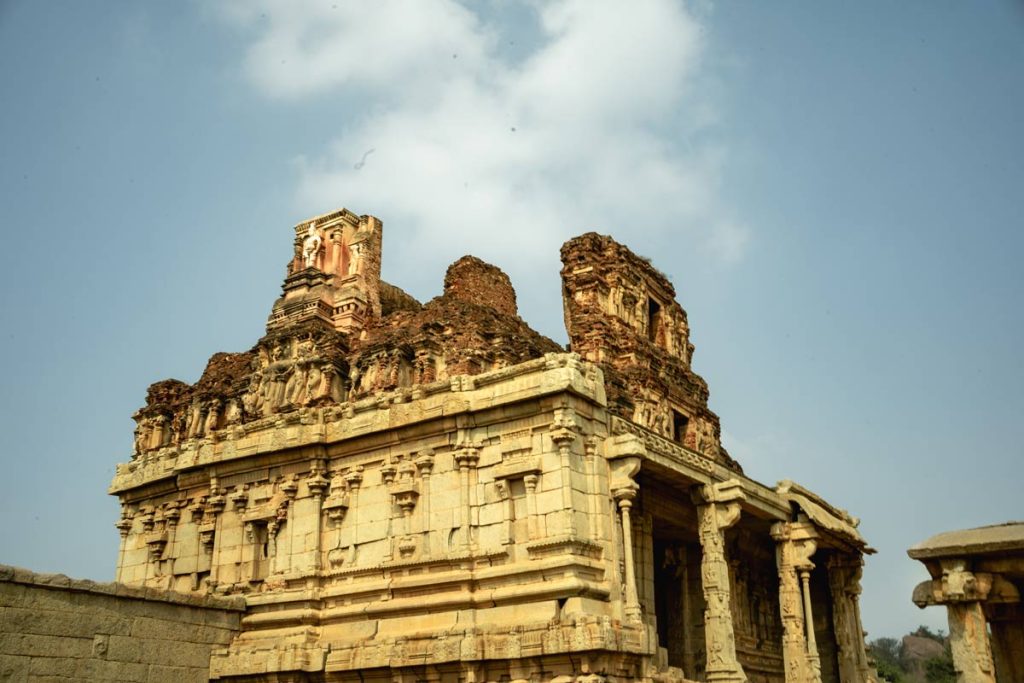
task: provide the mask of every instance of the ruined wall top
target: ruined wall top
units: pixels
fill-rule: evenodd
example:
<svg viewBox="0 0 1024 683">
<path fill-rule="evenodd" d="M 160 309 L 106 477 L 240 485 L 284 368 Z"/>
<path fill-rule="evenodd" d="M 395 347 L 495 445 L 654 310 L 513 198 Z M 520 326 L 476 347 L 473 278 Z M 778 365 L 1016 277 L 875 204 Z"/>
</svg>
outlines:
<svg viewBox="0 0 1024 683">
<path fill-rule="evenodd" d="M 265 334 L 248 353 L 215 354 L 195 386 L 169 379 L 152 385 L 145 406 L 137 412 L 135 455 L 204 438 L 221 430 L 286 412 L 354 400 L 380 393 L 491 371 L 564 350 L 562 346 L 532 329 L 517 315 L 516 295 L 508 276 L 497 267 L 466 255 L 447 268 L 442 295 L 425 304 L 381 280 L 382 222 L 344 209 L 302 221 L 294 227 L 294 246 L 281 296 L 273 306 Z M 604 367 L 610 411 L 725 465 L 734 465 L 721 447 L 719 419 L 707 408 L 708 385 L 689 368 L 692 353 L 686 316 L 668 279 L 646 261 L 609 237 L 589 233 L 567 242 L 562 249 L 565 314 L 571 350 Z"/>
<path fill-rule="evenodd" d="M 740 468 L 721 447 L 719 418 L 707 406 L 709 394 L 707 383 L 690 369 L 694 346 L 690 343 L 687 315 L 675 299 L 675 291 L 669 279 L 643 258 L 608 236 L 591 232 L 567 241 L 561 248 L 564 316 L 571 350 L 604 368 L 610 408 L 619 415 L 731 467 Z"/>
<path fill-rule="evenodd" d="M 569 240 L 561 249 L 563 265 L 562 275 L 566 290 L 565 306 L 566 328 L 575 350 L 588 359 L 601 360 L 617 350 L 613 347 L 617 340 L 628 347 L 644 341 L 689 366 L 692 354 L 686 313 L 675 300 L 675 290 L 667 277 L 651 265 L 649 260 L 639 256 L 610 237 L 591 232 Z M 614 323 L 618 339 L 608 339 L 594 329 L 599 320 L 608 325 Z"/>
<path fill-rule="evenodd" d="M 444 294 L 466 302 L 491 307 L 503 314 L 513 316 L 518 315 L 515 291 L 508 276 L 499 268 L 472 256 L 464 256 L 450 266 L 446 273 L 444 281 Z"/>
</svg>

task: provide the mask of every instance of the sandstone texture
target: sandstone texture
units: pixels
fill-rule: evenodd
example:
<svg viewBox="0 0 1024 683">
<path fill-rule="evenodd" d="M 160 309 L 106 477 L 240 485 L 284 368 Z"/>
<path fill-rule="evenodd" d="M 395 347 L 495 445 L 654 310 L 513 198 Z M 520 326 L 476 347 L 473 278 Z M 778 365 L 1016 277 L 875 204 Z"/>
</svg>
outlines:
<svg viewBox="0 0 1024 683">
<path fill-rule="evenodd" d="M 932 578 L 918 585 L 913 592 L 913 601 L 921 608 L 933 605 L 946 606 L 953 659 L 960 683 L 1010 683 L 1024 680 L 1024 611 L 1021 607 L 1021 594 L 1024 589 L 1024 522 L 1009 522 L 1003 524 L 941 533 L 911 547 L 907 554 L 925 565 Z"/>
<path fill-rule="evenodd" d="M 620 681 L 855 682 L 875 680 L 865 652 L 858 605 L 863 556 L 871 552 L 849 514 L 788 479 L 771 487 L 748 478 L 722 446 L 720 420 L 709 408 L 708 384 L 693 371 L 688 319 L 665 275 L 610 237 L 590 233 L 566 242 L 561 253 L 568 350 L 534 331 L 519 317 L 513 285 L 499 268 L 467 255 L 448 268 L 441 295 L 424 304 L 380 279 L 382 221 L 342 210 L 299 223 L 281 297 L 273 304 L 265 336 L 243 353 L 216 354 L 194 386 L 170 379 L 154 384 L 137 414 L 135 449 L 120 466 L 109 491 L 121 500 L 118 581 L 125 585 L 245 600 L 240 632 L 209 659 L 211 679 L 241 681 L 616 682 Z"/>
<path fill-rule="evenodd" d="M 245 600 L 194 594 L 178 594 L 160 590 L 72 579 L 62 575 L 40 574 L 0 564 L 0 681 L 78 680 L 121 681 L 208 681 L 211 650 L 226 646 L 239 631 Z"/>
</svg>

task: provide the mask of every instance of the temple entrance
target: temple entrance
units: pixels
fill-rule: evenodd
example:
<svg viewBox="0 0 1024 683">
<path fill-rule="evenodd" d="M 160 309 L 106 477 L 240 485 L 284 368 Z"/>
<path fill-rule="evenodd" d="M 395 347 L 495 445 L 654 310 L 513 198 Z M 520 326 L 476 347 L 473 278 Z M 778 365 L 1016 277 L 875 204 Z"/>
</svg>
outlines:
<svg viewBox="0 0 1024 683">
<path fill-rule="evenodd" d="M 654 598 L 659 648 L 665 648 L 668 666 L 679 667 L 690 677 L 703 670 L 704 645 L 703 632 L 703 596 L 700 581 L 700 546 L 694 543 L 687 543 L 681 539 L 655 536 L 653 544 L 654 552 Z"/>
<path fill-rule="evenodd" d="M 816 568 L 811 572 L 810 587 L 815 637 L 821 665 L 822 683 L 839 683 L 838 646 L 835 634 L 832 607 L 832 598 L 829 591 L 829 580 L 827 566 L 828 551 L 819 551 L 814 558 Z"/>
<path fill-rule="evenodd" d="M 688 679 L 698 679 L 704 675 L 705 665 L 704 613 L 705 606 L 701 576 L 702 551 L 698 539 L 696 513 L 687 493 L 683 493 L 652 477 L 641 476 L 642 506 L 649 519 L 648 555 L 644 566 L 641 599 L 649 620 L 653 617 L 662 663 L 682 670 Z"/>
</svg>

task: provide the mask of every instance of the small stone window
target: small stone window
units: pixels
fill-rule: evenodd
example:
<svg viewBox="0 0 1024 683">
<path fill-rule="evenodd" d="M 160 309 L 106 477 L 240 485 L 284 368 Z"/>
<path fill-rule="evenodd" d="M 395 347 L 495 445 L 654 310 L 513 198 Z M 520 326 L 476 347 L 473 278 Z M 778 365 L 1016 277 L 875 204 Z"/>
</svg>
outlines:
<svg viewBox="0 0 1024 683">
<path fill-rule="evenodd" d="M 686 415 L 676 410 L 672 410 L 672 436 L 673 440 L 680 444 L 684 443 L 687 427 L 688 427 L 689 419 Z"/>
</svg>

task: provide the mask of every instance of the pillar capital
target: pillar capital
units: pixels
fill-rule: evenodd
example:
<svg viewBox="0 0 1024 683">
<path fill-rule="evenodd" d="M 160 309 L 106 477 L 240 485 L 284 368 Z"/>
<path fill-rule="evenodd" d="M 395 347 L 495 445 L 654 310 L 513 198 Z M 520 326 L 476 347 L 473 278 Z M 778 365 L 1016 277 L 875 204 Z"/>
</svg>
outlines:
<svg viewBox="0 0 1024 683">
<path fill-rule="evenodd" d="M 784 563 L 799 571 L 811 571 L 815 566 L 811 559 L 816 551 L 819 535 L 812 523 L 802 520 L 794 522 L 776 522 L 771 529 L 771 536 L 783 551 L 778 558 L 780 569 Z"/>
<path fill-rule="evenodd" d="M 989 573 L 970 571 L 968 561 L 961 559 L 941 560 L 941 575 L 937 578 L 922 582 L 915 587 L 912 599 L 917 606 L 922 608 L 931 605 L 943 605 L 980 602 L 988 599 L 993 583 L 993 575 Z"/>
<path fill-rule="evenodd" d="M 736 654 L 735 638 L 731 607 L 731 580 L 725 546 L 725 531 L 737 523 L 741 513 L 740 503 L 746 498 L 738 479 L 731 480 L 697 487 L 690 493 L 697 504 L 699 524 L 698 530 L 702 551 L 701 577 L 706 606 L 705 613 L 706 665 L 707 680 L 734 683 L 741 683 L 747 680 Z"/>
</svg>

